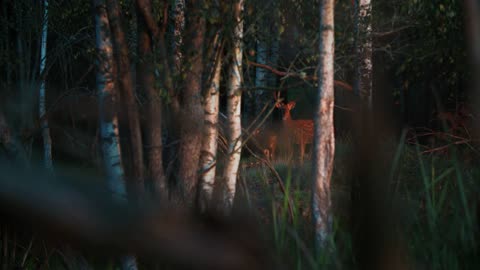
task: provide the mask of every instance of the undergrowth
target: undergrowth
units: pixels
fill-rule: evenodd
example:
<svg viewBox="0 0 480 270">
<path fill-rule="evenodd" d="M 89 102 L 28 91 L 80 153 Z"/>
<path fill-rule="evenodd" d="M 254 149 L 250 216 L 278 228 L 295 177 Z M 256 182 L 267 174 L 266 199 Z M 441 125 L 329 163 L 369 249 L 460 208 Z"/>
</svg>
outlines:
<svg viewBox="0 0 480 270">
<path fill-rule="evenodd" d="M 406 144 L 402 142 L 385 146 L 385 150 L 393 156 L 388 173 L 384 180 L 388 182 L 387 199 L 388 209 L 393 212 L 399 224 L 392 225 L 385 221 L 384 226 L 394 226 L 392 238 L 396 239 L 392 254 L 382 259 L 389 269 L 478 269 L 480 259 L 477 255 L 478 251 L 478 200 L 480 170 L 473 162 L 464 163 L 461 155 L 465 154 L 465 149 L 450 147 L 448 154 L 422 154 L 418 145 Z M 321 266 L 333 269 L 353 269 L 362 268 L 354 254 L 350 206 L 351 190 L 348 161 L 352 153 L 352 143 L 347 139 L 337 141 L 334 172 L 331 190 L 334 218 L 332 239 L 334 254 L 326 260 L 322 251 L 315 253 L 313 246 L 313 228 L 310 211 L 311 192 L 310 194 L 312 163 L 306 160 L 302 165 L 290 158 L 281 157 L 272 163 L 286 190 L 281 190 L 279 181 L 273 172 L 264 166 L 249 169 L 245 171 L 243 176 L 248 187 L 249 203 L 258 214 L 261 227 L 269 239 L 277 259 L 277 263 L 285 269 L 325 269 Z M 290 202 L 292 211 L 288 211 Z"/>
</svg>

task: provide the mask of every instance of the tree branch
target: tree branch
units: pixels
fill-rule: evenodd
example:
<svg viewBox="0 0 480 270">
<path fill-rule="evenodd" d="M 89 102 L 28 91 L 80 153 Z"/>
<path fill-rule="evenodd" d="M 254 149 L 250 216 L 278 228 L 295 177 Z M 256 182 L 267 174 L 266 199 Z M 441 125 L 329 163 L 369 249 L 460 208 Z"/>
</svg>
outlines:
<svg viewBox="0 0 480 270">
<path fill-rule="evenodd" d="M 268 65 L 254 62 L 247 60 L 246 59 L 247 65 L 253 66 L 265 69 L 279 76 L 288 77 L 293 77 L 302 79 L 308 81 L 318 81 L 318 76 L 314 75 L 310 75 L 308 76 L 300 73 L 290 72 L 281 71 L 274 68 Z M 352 91 L 353 93 L 353 87 L 349 84 L 345 82 L 337 80 L 334 80 L 334 85 L 348 91 Z"/>
</svg>

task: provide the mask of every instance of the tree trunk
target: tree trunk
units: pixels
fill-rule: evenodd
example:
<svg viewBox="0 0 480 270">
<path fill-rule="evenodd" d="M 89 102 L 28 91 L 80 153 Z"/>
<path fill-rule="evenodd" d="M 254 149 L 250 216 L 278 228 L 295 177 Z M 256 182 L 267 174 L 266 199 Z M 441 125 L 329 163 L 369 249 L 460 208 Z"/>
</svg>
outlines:
<svg viewBox="0 0 480 270">
<path fill-rule="evenodd" d="M 126 200 L 126 191 L 124 179 L 124 171 L 122 165 L 121 154 L 118 135 L 118 119 L 116 109 L 116 105 L 118 97 L 115 81 L 115 75 L 112 43 L 104 0 L 94 0 L 95 10 L 96 45 L 98 58 L 97 61 L 97 71 L 96 86 L 99 99 L 100 129 L 100 135 L 104 164 L 104 168 L 108 181 L 110 187 L 114 195 L 122 200 Z"/>
<path fill-rule="evenodd" d="M 204 116 L 203 107 L 201 103 L 202 76 L 203 68 L 203 51 L 205 28 L 205 20 L 202 13 L 203 0 L 193 0 L 187 2 L 187 10 L 189 13 L 186 34 L 187 38 L 186 43 L 186 53 L 184 61 L 185 69 L 185 77 L 183 90 L 181 94 L 181 103 L 182 107 L 178 121 L 181 125 L 180 134 L 179 157 L 179 178 L 183 185 L 183 191 L 187 204 L 192 204 L 196 193 L 195 190 L 197 188 L 199 163 Z"/>
<path fill-rule="evenodd" d="M 3 40 L 3 50 L 2 52 L 4 61 L 5 69 L 5 85 L 1 88 L 8 89 L 11 87 L 12 77 L 12 72 L 15 68 L 11 66 L 12 61 L 10 47 L 10 41 L 9 24 L 11 15 L 9 13 L 9 7 L 7 1 L 3 1 L 2 6 L 2 15 L 5 21 L 2 25 L 3 34 L 2 32 Z"/>
<path fill-rule="evenodd" d="M 183 34 L 185 26 L 185 0 L 175 0 L 174 7 L 174 14 L 173 45 L 172 43 L 174 58 L 175 71 L 178 72 L 180 71 L 182 64 L 182 59 L 183 57 L 181 49 L 183 44 Z"/>
<path fill-rule="evenodd" d="M 229 71 L 229 76 L 227 88 L 227 126 L 226 133 L 228 148 L 227 158 L 223 175 L 225 182 L 226 191 L 224 195 L 224 204 L 227 211 L 232 207 L 235 194 L 236 183 L 241 155 L 241 146 L 242 142 L 241 137 L 242 133 L 241 124 L 241 104 L 242 64 L 242 60 L 243 22 L 241 17 L 244 5 L 244 0 L 237 0 L 233 7 L 234 17 L 233 46 L 231 51 L 232 55 Z"/>
<path fill-rule="evenodd" d="M 317 103 L 314 119 L 314 128 L 313 171 L 313 201 L 312 209 L 313 219 L 315 226 L 315 240 L 317 248 L 320 250 L 327 248 L 328 241 L 332 231 L 330 184 L 333 168 L 335 145 L 333 116 L 334 108 L 334 4 L 335 0 L 322 0 L 320 3 L 320 41 L 319 48 L 320 52 L 319 75 L 319 89 L 316 101 Z"/>
<path fill-rule="evenodd" d="M 107 0 L 107 6 L 108 18 L 113 38 L 116 58 L 116 66 L 118 70 L 118 78 L 122 99 L 122 108 L 126 111 L 130 136 L 129 140 L 132 153 L 132 185 L 135 195 L 141 197 L 144 190 L 144 171 L 143 148 L 140 123 L 138 110 L 130 68 L 130 62 L 128 52 L 128 47 L 125 39 L 125 35 L 120 21 L 121 13 L 118 0 Z"/>
<path fill-rule="evenodd" d="M 100 135 L 104 166 L 109 186 L 115 199 L 122 201 L 126 201 L 126 189 L 120 149 L 118 129 L 118 119 L 116 110 L 116 106 L 118 94 L 116 91 L 114 63 L 112 41 L 109 21 L 107 16 L 105 0 L 94 0 L 95 16 L 96 42 L 97 56 L 98 54 L 97 65 L 97 90 L 99 97 L 100 129 Z M 137 269 L 136 257 L 126 256 L 122 260 L 122 269 Z"/>
<path fill-rule="evenodd" d="M 267 85 L 267 70 L 256 66 L 255 75 L 255 88 L 256 88 L 254 97 L 255 109 L 252 117 L 258 116 L 265 104 L 265 88 Z M 267 64 L 267 50 L 268 52 L 267 42 L 263 40 L 258 40 L 256 46 L 257 46 L 256 57 L 256 62 L 260 64 Z"/>
<path fill-rule="evenodd" d="M 356 57 L 357 61 L 356 70 L 356 81 L 355 90 L 356 94 L 360 96 L 369 110 L 372 110 L 372 80 L 373 76 L 372 57 L 372 24 L 371 15 L 372 9 L 371 0 L 357 0 L 356 11 Z"/>
<path fill-rule="evenodd" d="M 145 20 L 141 14 L 138 14 L 138 50 L 139 61 L 137 65 L 137 79 L 139 91 L 145 94 L 147 101 L 146 111 L 147 117 L 147 124 L 146 122 L 147 131 L 145 135 L 148 161 L 148 174 L 153 184 L 155 193 L 163 199 L 166 199 L 167 191 L 166 181 L 163 168 L 162 143 L 162 103 L 161 98 L 158 93 L 159 89 L 155 89 L 154 58 L 152 48 L 152 38 L 148 31 Z M 151 0 L 146 0 L 148 12 L 152 13 L 152 7 Z"/>
<path fill-rule="evenodd" d="M 200 160 L 201 176 L 200 199 L 200 203 L 204 209 L 208 207 L 211 201 L 214 187 L 216 174 L 217 156 L 218 123 L 219 109 L 219 91 L 221 75 L 222 59 L 223 50 L 217 35 L 215 41 L 215 53 L 211 60 L 211 78 L 206 92 L 204 96 L 204 112 L 205 116 L 203 131 L 203 137 Z"/>
<path fill-rule="evenodd" d="M 480 73 L 480 2 L 473 0 L 465 0 L 464 7 L 466 16 L 466 31 L 467 39 L 469 42 L 469 48 L 470 62 L 474 75 L 471 82 L 472 106 L 474 115 L 480 115 L 480 76 L 478 76 Z M 478 120 L 474 124 L 474 128 L 478 136 L 480 133 L 480 123 Z"/>
<path fill-rule="evenodd" d="M 268 60 L 268 65 L 273 66 L 271 67 L 277 68 L 278 64 L 279 57 L 280 35 L 278 28 L 279 28 L 278 23 L 275 22 L 275 20 L 272 20 L 272 24 L 274 25 L 272 31 L 274 34 L 274 36 L 271 42 Z M 267 82 L 269 87 L 277 87 L 277 76 L 271 72 L 270 71 L 267 75 Z M 275 6 L 275 10 L 279 9 Z M 268 98 L 272 95 L 267 95 Z"/>
<path fill-rule="evenodd" d="M 45 69 L 47 57 L 47 45 L 48 23 L 48 0 L 44 0 L 44 5 L 42 25 L 41 47 L 40 62 L 40 80 L 41 78 L 39 93 L 39 117 L 41 125 L 43 141 L 44 151 L 44 162 L 45 168 L 49 170 L 53 170 L 52 155 L 52 144 L 48 122 L 48 119 L 46 115 L 46 91 L 45 82 L 46 78 Z"/>
</svg>

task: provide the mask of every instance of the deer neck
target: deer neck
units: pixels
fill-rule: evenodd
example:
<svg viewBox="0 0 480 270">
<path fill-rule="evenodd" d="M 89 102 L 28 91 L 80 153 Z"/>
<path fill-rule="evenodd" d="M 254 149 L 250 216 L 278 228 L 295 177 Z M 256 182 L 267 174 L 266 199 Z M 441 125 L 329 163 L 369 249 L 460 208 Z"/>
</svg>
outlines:
<svg viewBox="0 0 480 270">
<path fill-rule="evenodd" d="M 283 117 L 283 121 L 288 122 L 292 121 L 290 111 L 285 111 L 285 113 Z"/>
</svg>

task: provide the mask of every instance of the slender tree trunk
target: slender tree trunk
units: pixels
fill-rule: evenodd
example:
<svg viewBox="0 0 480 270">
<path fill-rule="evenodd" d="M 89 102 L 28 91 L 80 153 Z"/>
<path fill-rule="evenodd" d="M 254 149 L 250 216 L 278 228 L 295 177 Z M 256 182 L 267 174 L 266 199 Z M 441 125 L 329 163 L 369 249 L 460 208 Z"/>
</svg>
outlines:
<svg viewBox="0 0 480 270">
<path fill-rule="evenodd" d="M 267 70 L 256 66 L 255 75 L 255 86 L 256 88 L 254 102 L 255 104 L 254 117 L 258 115 L 262 109 L 265 104 L 265 88 L 267 85 Z M 260 64 L 267 64 L 267 53 L 268 49 L 267 42 L 263 40 L 258 40 L 256 46 L 257 47 L 256 54 L 256 62 Z"/>
<path fill-rule="evenodd" d="M 139 115 L 136 100 L 130 67 L 130 63 L 127 44 L 121 22 L 121 12 L 118 0 L 107 0 L 107 11 L 114 44 L 116 59 L 116 66 L 118 70 L 118 78 L 122 99 L 122 107 L 126 112 L 128 120 L 128 125 L 130 136 L 129 140 L 132 152 L 132 173 L 133 181 L 132 185 L 137 196 L 141 197 L 144 190 L 144 171 L 143 148 Z"/>
<path fill-rule="evenodd" d="M 474 115 L 480 115 L 480 76 L 478 76 L 480 73 L 480 3 L 475 0 L 465 0 L 464 6 L 466 17 L 466 31 L 467 39 L 469 42 L 469 47 L 470 63 L 473 70 L 473 73 L 471 85 L 472 105 Z M 477 135 L 480 135 L 480 123 L 478 120 L 475 124 Z"/>
<path fill-rule="evenodd" d="M 174 57 L 174 63 L 176 72 L 179 72 L 181 68 L 183 55 L 181 49 L 183 45 L 183 34 L 185 27 L 185 0 L 175 0 L 174 5 L 174 16 L 173 43 L 172 45 Z"/>
<path fill-rule="evenodd" d="M 158 92 L 159 90 L 155 88 L 154 61 L 153 63 L 152 39 L 149 33 L 142 14 L 138 14 L 138 40 L 139 50 L 138 54 L 140 59 L 137 65 L 137 78 L 139 90 L 145 94 L 147 99 L 147 117 L 146 145 L 148 160 L 148 173 L 154 187 L 155 193 L 165 200 L 167 193 L 166 181 L 163 168 L 162 146 L 162 102 Z M 148 12 L 152 12 L 151 0 L 146 0 Z"/>
<path fill-rule="evenodd" d="M 224 200 L 226 210 L 229 210 L 233 205 L 235 193 L 236 183 L 241 155 L 241 146 L 242 142 L 241 137 L 242 133 L 241 126 L 241 103 L 242 65 L 242 56 L 243 52 L 242 48 L 243 34 L 243 22 L 242 13 L 244 5 L 244 0 L 237 0 L 234 5 L 233 10 L 234 16 L 233 45 L 231 52 L 232 56 L 229 71 L 229 76 L 227 88 L 227 126 L 226 135 L 228 142 L 228 149 L 227 158 L 224 171 L 224 175 L 226 190 Z"/>
<path fill-rule="evenodd" d="M 205 30 L 205 20 L 202 13 L 204 1 L 200 0 L 192 0 L 187 2 L 187 10 L 189 13 L 186 32 L 186 54 L 184 59 L 185 71 L 185 77 L 183 90 L 181 96 L 182 106 L 178 123 L 181 123 L 179 153 L 179 178 L 182 182 L 184 195 L 188 205 L 193 202 L 197 187 L 200 152 L 201 149 L 204 114 L 201 98 L 203 63 L 203 50 Z"/>
<path fill-rule="evenodd" d="M 4 22 L 2 26 L 2 28 L 4 32 L 4 40 L 3 38 L 4 44 L 4 52 L 3 52 L 5 64 L 5 83 L 7 88 L 10 89 L 12 80 L 12 75 L 13 67 L 11 67 L 11 58 L 10 53 L 11 55 L 10 46 L 10 30 L 9 23 Z M 2 6 L 3 12 L 2 10 L 2 15 L 6 22 L 10 22 L 10 17 L 8 13 L 9 11 L 8 3 L 7 1 L 3 1 Z"/>
<path fill-rule="evenodd" d="M 100 126 L 100 135 L 104 164 L 104 168 L 108 181 L 110 187 L 114 195 L 122 200 L 126 200 L 126 191 L 124 179 L 124 171 L 122 165 L 121 154 L 118 135 L 118 119 L 116 110 L 116 106 L 118 95 L 116 88 L 112 41 L 110 32 L 109 23 L 106 13 L 105 0 L 94 0 L 95 10 L 96 45 L 98 57 L 97 62 L 97 70 L 96 81 L 99 100 Z"/>
<path fill-rule="evenodd" d="M 272 32 L 274 33 L 274 36 L 271 42 L 268 59 L 268 64 L 276 69 L 278 65 L 279 56 L 280 34 L 278 28 L 278 23 L 275 22 L 275 20 L 271 20 L 273 21 L 271 22 L 273 26 Z M 269 87 L 276 87 L 277 85 L 277 76 L 271 72 L 267 73 L 267 82 Z M 275 7 L 276 10 L 279 7 Z M 269 96 L 271 95 L 266 95 Z"/>
<path fill-rule="evenodd" d="M 47 57 L 47 45 L 48 23 L 48 0 L 44 0 L 42 27 L 41 45 L 40 64 L 40 75 L 41 79 L 39 93 L 39 117 L 41 125 L 43 141 L 44 151 L 44 163 L 45 167 L 49 170 L 53 170 L 52 155 L 52 144 L 48 122 L 46 114 L 46 91 L 45 82 L 46 78 L 45 69 Z"/>
<path fill-rule="evenodd" d="M 153 15 L 151 8 L 152 4 L 149 4 L 148 0 L 135 0 L 138 11 L 143 18 L 146 26 L 152 37 L 153 46 L 155 51 L 158 52 L 159 57 L 158 66 L 158 70 L 160 74 L 160 78 L 162 79 L 163 85 L 171 96 L 172 100 L 172 106 L 174 113 L 178 113 L 179 109 L 179 103 L 178 98 L 175 92 L 172 77 L 172 69 L 169 64 L 167 50 L 167 46 L 165 42 L 165 37 L 166 25 L 167 21 L 162 21 L 163 25 L 160 26 Z M 166 0 L 163 0 L 163 5 L 167 5 Z M 163 12 L 164 14 L 167 12 Z"/>
<path fill-rule="evenodd" d="M 356 21 L 356 57 L 357 61 L 356 72 L 356 81 L 355 90 L 356 94 L 360 96 L 369 110 L 371 110 L 373 105 L 372 102 L 372 76 L 373 72 L 372 59 L 372 21 L 371 17 L 372 9 L 371 0 L 356 0 Z"/>
<path fill-rule="evenodd" d="M 109 22 L 106 9 L 105 0 L 93 0 L 95 12 L 96 46 L 98 58 L 97 61 L 97 90 L 99 98 L 100 128 L 100 134 L 103 157 L 104 167 L 109 186 L 115 199 L 122 201 L 126 201 L 126 189 L 124 172 L 122 164 L 121 153 L 119 141 L 118 120 L 116 109 L 118 95 L 115 82 L 115 70 L 112 41 Z M 126 256 L 122 258 L 122 269 L 137 269 L 135 256 Z"/>
<path fill-rule="evenodd" d="M 317 103 L 314 119 L 314 129 L 313 172 L 313 201 L 312 209 L 313 219 L 315 226 L 315 240 L 317 248 L 320 250 L 327 248 L 328 241 L 332 231 L 330 184 L 333 168 L 335 145 L 333 116 L 334 108 L 334 10 L 335 0 L 322 0 L 320 3 L 320 42 L 319 46 L 320 54 L 319 73 Z"/>
<path fill-rule="evenodd" d="M 222 47 L 217 34 L 215 41 L 214 55 L 211 60 L 211 79 L 204 97 L 204 111 L 205 117 L 203 131 L 203 137 L 200 160 L 201 176 L 200 202 L 205 209 L 211 201 L 215 182 L 217 163 L 217 151 L 218 127 L 219 105 L 219 91 L 221 75 L 222 59 Z"/>
</svg>

